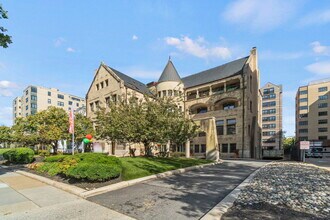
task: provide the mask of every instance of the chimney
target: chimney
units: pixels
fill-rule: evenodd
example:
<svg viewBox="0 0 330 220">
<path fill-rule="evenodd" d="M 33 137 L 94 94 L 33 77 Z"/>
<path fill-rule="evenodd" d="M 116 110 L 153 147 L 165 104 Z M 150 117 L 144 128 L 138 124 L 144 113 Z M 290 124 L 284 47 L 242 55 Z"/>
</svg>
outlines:
<svg viewBox="0 0 330 220">
<path fill-rule="evenodd" d="M 252 47 L 251 52 L 250 50 L 251 55 L 257 55 L 257 47 Z"/>
</svg>

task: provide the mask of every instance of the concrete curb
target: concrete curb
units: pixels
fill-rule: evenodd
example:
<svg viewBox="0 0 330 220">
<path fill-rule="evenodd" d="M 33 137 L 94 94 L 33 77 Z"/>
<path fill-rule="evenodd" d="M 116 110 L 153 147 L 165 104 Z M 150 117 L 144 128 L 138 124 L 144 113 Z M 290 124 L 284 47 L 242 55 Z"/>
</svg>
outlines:
<svg viewBox="0 0 330 220">
<path fill-rule="evenodd" d="M 233 190 L 220 202 L 207 213 L 200 219 L 203 220 L 217 220 L 221 219 L 222 215 L 226 212 L 227 212 L 229 208 L 233 206 L 233 204 L 238 197 L 239 194 L 241 190 L 247 186 L 260 169 L 264 167 L 265 165 L 256 170 L 251 174 L 239 185 Z"/>
<path fill-rule="evenodd" d="M 86 191 L 86 190 L 83 189 L 76 186 L 63 183 L 52 180 L 48 178 L 44 177 L 38 175 L 23 171 L 17 170 L 15 172 L 20 174 L 31 178 L 47 184 L 63 190 L 67 192 L 71 193 L 78 196 Z"/>
<path fill-rule="evenodd" d="M 140 178 L 127 181 L 124 181 L 88 191 L 73 185 L 68 184 L 55 181 L 48 178 L 27 172 L 18 170 L 15 172 L 47 184 L 55 187 L 78 196 L 84 198 L 85 198 L 112 191 L 127 187 L 136 184 L 155 179 L 167 177 L 173 175 L 180 174 L 189 171 L 203 168 L 208 166 L 212 166 L 224 162 L 220 160 L 216 162 L 202 165 L 198 165 L 194 166 L 165 172 L 153 175 Z"/>
</svg>

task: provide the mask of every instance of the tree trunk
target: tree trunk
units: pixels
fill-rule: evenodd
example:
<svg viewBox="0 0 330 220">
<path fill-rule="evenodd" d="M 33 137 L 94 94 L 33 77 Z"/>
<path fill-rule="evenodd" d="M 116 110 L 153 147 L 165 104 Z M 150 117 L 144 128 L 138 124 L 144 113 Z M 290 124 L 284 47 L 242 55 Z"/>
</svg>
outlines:
<svg viewBox="0 0 330 220">
<path fill-rule="evenodd" d="M 144 142 L 145 150 L 145 156 L 149 157 L 152 156 L 151 151 L 150 143 L 146 142 Z"/>
<path fill-rule="evenodd" d="M 54 145 L 53 146 L 54 154 L 57 154 L 58 142 L 59 141 L 55 141 Z"/>
<path fill-rule="evenodd" d="M 115 155 L 116 143 L 115 141 L 111 141 L 111 154 L 114 155 Z"/>
</svg>

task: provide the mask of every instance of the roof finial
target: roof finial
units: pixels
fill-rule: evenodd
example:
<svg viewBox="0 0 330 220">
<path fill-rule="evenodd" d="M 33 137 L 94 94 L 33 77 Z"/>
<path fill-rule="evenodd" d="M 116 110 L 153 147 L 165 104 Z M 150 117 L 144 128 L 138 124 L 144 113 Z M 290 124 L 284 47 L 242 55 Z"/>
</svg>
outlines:
<svg viewBox="0 0 330 220">
<path fill-rule="evenodd" d="M 169 56 L 169 61 L 171 61 L 171 56 Z"/>
</svg>

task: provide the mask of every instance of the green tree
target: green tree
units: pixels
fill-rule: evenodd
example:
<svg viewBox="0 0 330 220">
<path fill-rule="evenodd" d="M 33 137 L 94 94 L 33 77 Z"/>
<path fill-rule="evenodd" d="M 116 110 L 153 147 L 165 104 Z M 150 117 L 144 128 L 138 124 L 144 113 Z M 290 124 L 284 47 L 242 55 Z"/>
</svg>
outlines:
<svg viewBox="0 0 330 220">
<path fill-rule="evenodd" d="M 13 139 L 22 145 L 28 146 L 35 145 L 39 144 L 52 146 L 55 153 L 57 152 L 58 144 L 58 140 L 70 140 L 72 135 L 68 133 L 69 123 L 69 117 L 67 112 L 63 109 L 54 107 L 51 107 L 46 110 L 39 112 L 34 115 L 30 115 L 24 118 L 18 118 L 13 126 Z M 81 142 L 86 134 L 90 134 L 94 135 L 94 131 L 93 126 L 91 120 L 84 116 L 80 114 L 75 114 L 75 141 Z"/>
<path fill-rule="evenodd" d="M 11 36 L 10 36 L 4 33 L 7 32 L 7 29 L 3 28 L 5 27 L 0 26 L 0 46 L 4 48 L 6 48 L 9 46 L 7 45 L 12 43 Z M 8 12 L 3 9 L 2 5 L 0 5 L 0 19 L 8 19 Z"/>
<path fill-rule="evenodd" d="M 93 124 L 91 120 L 85 116 L 81 114 L 76 114 L 75 117 L 75 130 L 74 128 L 75 140 L 77 142 L 82 142 L 82 141 L 85 137 L 87 134 L 91 134 L 93 137 L 95 134 L 95 130 L 94 132 Z"/>
<path fill-rule="evenodd" d="M 131 143 L 144 143 L 146 155 L 151 155 L 151 149 L 153 144 L 158 143 L 167 143 L 169 140 L 174 143 L 178 144 L 182 144 L 188 139 L 196 135 L 197 126 L 192 121 L 185 119 L 184 115 L 173 101 L 169 99 L 151 99 L 145 96 L 145 101 L 141 102 L 137 101 L 133 98 L 126 102 L 122 102 L 115 104 L 110 104 L 108 109 L 101 109 L 97 112 L 96 123 L 98 138 L 114 142 L 113 141 Z"/>
<path fill-rule="evenodd" d="M 32 115 L 24 118 L 17 118 L 14 125 L 12 127 L 12 136 L 13 142 L 15 142 L 19 144 L 19 145 L 28 146 L 35 145 L 39 143 L 38 136 L 38 123 L 36 119 L 36 116 Z"/>
<path fill-rule="evenodd" d="M 283 145 L 283 149 L 286 150 L 290 149 L 295 146 L 295 138 L 293 137 L 283 137 L 283 143 L 282 141 Z"/>
<path fill-rule="evenodd" d="M 2 144 L 6 145 L 12 142 L 13 138 L 12 140 L 12 132 L 10 127 L 4 126 L 0 126 L 0 143 L 4 143 Z"/>
<path fill-rule="evenodd" d="M 69 124 L 68 114 L 64 109 L 53 107 L 51 107 L 46 110 L 39 112 L 32 116 L 35 116 L 35 118 L 37 125 L 37 132 L 40 143 L 50 145 L 53 147 L 55 153 L 57 152 L 58 144 L 58 140 L 69 139 L 70 136 L 68 132 Z"/>
</svg>

